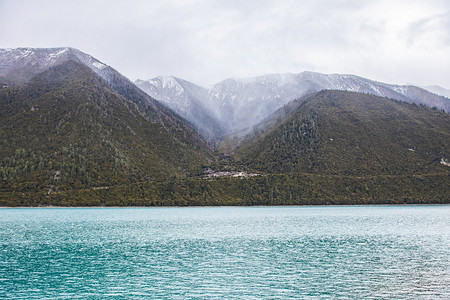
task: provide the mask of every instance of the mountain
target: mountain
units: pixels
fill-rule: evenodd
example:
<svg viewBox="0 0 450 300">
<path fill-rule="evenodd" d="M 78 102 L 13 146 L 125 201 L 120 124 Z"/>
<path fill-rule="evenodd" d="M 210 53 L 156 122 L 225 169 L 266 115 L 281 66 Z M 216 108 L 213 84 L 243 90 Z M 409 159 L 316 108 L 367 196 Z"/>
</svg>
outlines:
<svg viewBox="0 0 450 300">
<path fill-rule="evenodd" d="M 450 90 L 437 85 L 432 85 L 434 86 L 430 86 L 422 87 L 425 89 L 429 91 L 438 95 L 443 96 L 447 98 L 450 98 Z"/>
<path fill-rule="evenodd" d="M 234 152 L 208 167 L 208 172 L 203 179 L 195 178 L 172 182 L 167 188 L 170 192 L 170 200 L 173 205 L 284 205 L 375 204 L 444 204 L 450 202 L 450 170 L 449 166 L 450 132 L 450 115 L 440 110 L 383 97 L 355 92 L 325 90 L 310 94 L 285 105 L 256 126 Z"/>
<path fill-rule="evenodd" d="M 146 93 L 152 97 L 159 100 L 184 118 L 190 121 L 204 136 L 219 139 L 224 135 L 224 130 L 218 118 L 219 113 L 214 105 L 209 102 L 208 92 L 206 89 L 184 80 L 170 76 L 164 76 L 145 81 L 141 80 L 137 80 L 135 84 Z"/>
<path fill-rule="evenodd" d="M 9 83 L 17 83 L 26 82 L 38 74 L 54 66 L 66 61 L 72 60 L 83 64 L 89 68 L 104 79 L 107 79 L 109 66 L 108 66 L 91 56 L 73 48 L 66 47 L 64 48 L 27 48 L 5 49 L 0 49 L 0 79 L 3 79 L 5 85 Z"/>
<path fill-rule="evenodd" d="M 45 203 L 49 198 L 75 191 L 70 195 L 77 195 L 77 191 L 103 189 L 142 181 L 149 182 L 159 182 L 172 177 L 184 177 L 203 172 L 201 166 L 211 158 L 211 149 L 195 130 L 180 117 L 144 93 L 116 71 L 108 67 L 107 80 L 85 62 L 69 58 L 56 60 L 44 66 L 43 62 L 35 65 L 30 72 L 43 71 L 33 76 L 26 72 L 15 72 L 31 67 L 26 64 L 17 68 L 10 65 L 9 72 L 3 72 L 8 84 L 0 90 L 0 161 L 0 200 L 20 197 L 30 203 Z M 33 53 L 40 53 L 34 61 L 43 57 L 41 51 L 37 49 Z M 54 57 L 51 53 L 47 52 L 47 56 Z"/>
<path fill-rule="evenodd" d="M 59 206 L 190 205 L 231 205 L 417 203 L 449 203 L 450 188 L 449 149 L 450 115 L 437 108 L 433 101 L 448 100 L 416 87 L 387 85 L 348 75 L 326 75 L 314 73 L 271 75 L 241 80 L 226 80 L 206 89 L 177 78 L 163 77 L 139 84 L 148 88 L 159 101 L 151 97 L 115 69 L 74 48 L 33 49 L 22 48 L 0 50 L 0 188 L 0 206 L 55 205 Z M 239 131 L 238 148 L 230 147 L 229 155 L 214 152 L 210 145 L 228 133 Z M 359 91 L 353 92 L 322 89 L 329 87 Z M 372 95 L 376 93 L 399 99 L 395 100 Z M 206 141 L 193 127 L 211 140 Z"/>
<path fill-rule="evenodd" d="M 3 87 L 25 83 L 31 79 L 52 67 L 57 66 L 68 61 L 74 61 L 87 67 L 106 82 L 117 93 L 136 104 L 142 113 L 148 118 L 155 122 L 162 123 L 168 127 L 182 128 L 190 133 L 186 136 L 196 138 L 198 143 L 204 143 L 203 139 L 198 136 L 190 125 L 183 119 L 176 115 L 169 109 L 142 91 L 132 82 L 113 68 L 101 62 L 95 58 L 74 48 L 65 47 L 67 48 L 32 48 L 0 49 L 0 80 L 3 80 Z M 187 133 L 182 132 L 179 135 L 182 140 Z"/>
<path fill-rule="evenodd" d="M 443 173 L 449 175 L 450 170 L 446 164 L 450 158 L 450 115 L 444 112 L 431 109 L 422 105 L 412 105 L 407 103 L 373 95 L 343 91 L 330 91 L 326 90 L 309 95 L 292 102 L 277 112 L 257 127 L 256 135 L 248 137 L 236 150 L 236 156 L 253 170 L 274 173 L 302 173 L 328 175 L 369 176 L 387 175 L 392 176 Z"/>
<path fill-rule="evenodd" d="M 311 72 L 304 72 L 297 74 L 278 74 L 242 79 L 228 79 L 215 84 L 208 89 L 195 86 L 202 91 L 198 97 L 196 93 L 187 92 L 194 84 L 181 80 L 177 80 L 178 86 L 174 91 L 174 85 L 162 84 L 156 79 L 146 81 L 144 86 L 144 81 L 136 81 L 137 85 L 154 97 L 167 105 L 194 123 L 195 118 L 191 117 L 190 108 L 195 107 L 192 103 L 200 103 L 214 113 L 227 134 L 241 132 L 241 135 L 247 133 L 253 127 L 281 107 L 291 101 L 311 93 L 326 89 L 351 91 L 371 94 L 375 95 L 413 103 L 423 104 L 450 112 L 450 99 L 436 95 L 416 86 L 406 85 L 394 85 L 378 82 L 352 75 L 333 74 L 329 75 Z"/>
</svg>

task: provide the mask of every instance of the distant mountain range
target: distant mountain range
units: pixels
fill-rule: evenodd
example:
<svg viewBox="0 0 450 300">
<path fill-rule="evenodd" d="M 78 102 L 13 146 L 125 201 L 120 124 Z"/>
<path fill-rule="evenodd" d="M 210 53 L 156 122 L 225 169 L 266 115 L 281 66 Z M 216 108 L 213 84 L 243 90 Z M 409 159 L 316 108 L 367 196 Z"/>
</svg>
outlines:
<svg viewBox="0 0 450 300">
<path fill-rule="evenodd" d="M 36 190 L 34 197 L 53 197 L 68 190 L 95 189 L 144 181 L 160 181 L 171 176 L 184 177 L 202 172 L 201 165 L 207 163 L 212 151 L 207 144 L 185 120 L 143 92 L 114 69 L 77 50 L 69 48 L 49 49 L 21 49 L 0 52 L 1 66 L 8 65 L 7 71 L 2 68 L 3 86 L 0 90 L 0 149 L 1 164 L 0 173 L 2 180 L 0 191 L 0 200 L 3 193 L 25 193 Z M 25 201 L 39 201 L 32 198 Z"/>
<path fill-rule="evenodd" d="M 425 89 L 429 91 L 438 95 L 443 96 L 447 98 L 450 98 L 450 90 L 448 89 L 446 89 L 436 85 L 432 85 L 434 86 L 430 86 L 422 87 Z"/>
<path fill-rule="evenodd" d="M 73 48 L 56 48 L 46 49 L 21 48 L 0 50 L 0 206 L 61 205 L 68 206 L 95 205 L 236 205 L 398 203 L 450 203 L 450 130 L 449 99 L 415 86 L 399 86 L 376 82 L 352 75 L 328 75 L 309 72 L 224 80 L 207 89 L 175 77 L 162 77 L 133 83 L 114 69 L 91 56 Z"/>
<path fill-rule="evenodd" d="M 209 128 L 218 128 L 213 132 L 229 134 L 241 131 L 245 133 L 278 109 L 293 100 L 314 92 L 326 89 L 331 90 L 341 90 L 372 94 L 412 103 L 422 104 L 450 112 L 450 99 L 437 95 L 417 86 L 407 85 L 395 85 L 378 82 L 352 75 L 333 74 L 329 75 L 310 72 L 303 72 L 298 74 L 278 74 L 242 79 L 229 79 L 218 83 L 207 89 L 203 88 L 185 80 L 173 77 L 159 77 L 145 81 L 137 80 L 136 85 L 155 99 L 159 100 L 204 131 L 208 132 Z M 203 122 L 208 118 L 210 122 Z"/>
</svg>

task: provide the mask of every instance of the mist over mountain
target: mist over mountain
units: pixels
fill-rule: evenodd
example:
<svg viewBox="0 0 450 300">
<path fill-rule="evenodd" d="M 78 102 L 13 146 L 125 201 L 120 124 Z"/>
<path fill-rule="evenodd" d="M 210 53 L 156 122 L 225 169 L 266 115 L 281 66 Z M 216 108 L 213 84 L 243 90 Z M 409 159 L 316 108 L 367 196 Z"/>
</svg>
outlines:
<svg viewBox="0 0 450 300">
<path fill-rule="evenodd" d="M 447 89 L 440 86 L 434 85 L 433 86 L 429 86 L 423 87 L 425 89 L 429 91 L 438 95 L 443 96 L 447 98 L 450 98 L 450 89 Z"/>
<path fill-rule="evenodd" d="M 205 136 L 220 139 L 225 133 L 225 129 L 222 123 L 219 119 L 219 113 L 217 105 L 209 100 L 208 90 L 199 86 L 184 80 L 170 76 L 158 77 L 148 81 L 138 80 L 135 82 L 137 86 L 153 98 L 157 99 L 179 114 L 181 116 L 195 125 L 198 130 Z"/>
<path fill-rule="evenodd" d="M 380 83 L 352 75 L 328 75 L 309 72 L 260 76 L 246 79 L 228 79 L 206 89 L 175 77 L 162 77 L 134 83 L 114 69 L 89 55 L 73 48 L 58 48 L 44 49 L 21 48 L 0 50 L 0 206 L 60 205 L 67 206 L 95 205 L 238 205 L 396 203 L 449 203 L 450 117 L 448 111 L 448 99 L 414 86 L 399 86 Z M 226 151 L 221 151 L 228 140 L 235 141 Z"/>
<path fill-rule="evenodd" d="M 277 74 L 241 79 L 228 79 L 215 84 L 207 89 L 196 86 L 201 93 L 190 93 L 195 84 L 183 80 L 172 78 L 177 84 L 160 84 L 158 78 L 146 81 L 139 80 L 135 83 L 143 90 L 156 99 L 162 102 L 191 121 L 195 123 L 195 119 L 190 111 L 194 107 L 199 105 L 213 112 L 227 134 L 241 131 L 246 134 L 255 125 L 284 105 L 307 94 L 326 89 L 351 91 L 376 95 L 413 103 L 423 104 L 450 112 L 450 99 L 437 95 L 419 87 L 408 85 L 393 85 L 374 81 L 353 75 L 332 74 L 330 75 L 311 72 L 303 72 L 298 74 Z M 201 123 L 196 125 L 202 127 Z"/>
<path fill-rule="evenodd" d="M 143 181 L 162 181 L 173 176 L 185 177 L 202 171 L 201 165 L 207 162 L 211 155 L 211 149 L 189 124 L 170 110 L 144 93 L 114 69 L 105 66 L 101 76 L 95 70 L 95 60 L 80 60 L 70 55 L 56 60 L 42 59 L 67 53 L 59 49 L 45 50 L 35 49 L 24 58 L 35 63 L 25 65 L 20 58 L 17 68 L 9 67 L 9 73 L 3 72 L 8 83 L 0 91 L 0 155 L 1 159 L 0 172 L 0 199 L 11 198 L 13 193 L 23 193 L 25 201 L 39 201 L 32 198 L 47 199 L 67 192 L 75 194 L 82 190 L 93 190 Z"/>
<path fill-rule="evenodd" d="M 66 47 L 64 48 L 28 48 L 6 49 L 0 49 L 0 80 L 2 80 L 4 89 L 5 87 L 26 83 L 34 77 L 51 68 L 68 61 L 74 61 L 87 67 L 106 82 L 117 93 L 136 104 L 145 116 L 155 122 L 160 122 L 167 126 L 177 126 L 181 124 L 189 131 L 194 134 L 194 130 L 187 124 L 185 120 L 176 115 L 164 105 L 152 98 L 137 87 L 134 83 L 110 66 L 108 66 L 95 58 L 77 49 Z M 200 144 L 205 141 L 199 140 Z M 50 84 L 53 79 L 49 79 Z"/>
</svg>

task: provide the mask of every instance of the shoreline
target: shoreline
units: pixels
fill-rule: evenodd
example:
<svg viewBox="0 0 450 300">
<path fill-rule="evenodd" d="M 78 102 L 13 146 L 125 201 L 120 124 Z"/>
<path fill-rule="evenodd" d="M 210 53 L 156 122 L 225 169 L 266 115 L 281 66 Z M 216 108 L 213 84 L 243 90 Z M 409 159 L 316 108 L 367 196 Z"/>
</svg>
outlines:
<svg viewBox="0 0 450 300">
<path fill-rule="evenodd" d="M 0 209 L 25 209 L 29 208 L 36 209 L 44 208 L 59 209 L 77 209 L 81 208 L 86 209 L 92 208 L 99 209 L 107 209 L 112 208 L 117 209 L 130 208 L 134 209 L 147 208 L 272 208 L 295 207 L 359 207 L 368 207 L 372 206 L 376 207 L 387 206 L 387 207 L 394 206 L 450 206 L 450 203 L 413 204 L 407 203 L 405 204 L 339 204 L 333 204 L 325 205 L 321 204 L 315 205 L 225 205 L 215 206 L 211 205 L 197 206 L 0 206 Z"/>
</svg>

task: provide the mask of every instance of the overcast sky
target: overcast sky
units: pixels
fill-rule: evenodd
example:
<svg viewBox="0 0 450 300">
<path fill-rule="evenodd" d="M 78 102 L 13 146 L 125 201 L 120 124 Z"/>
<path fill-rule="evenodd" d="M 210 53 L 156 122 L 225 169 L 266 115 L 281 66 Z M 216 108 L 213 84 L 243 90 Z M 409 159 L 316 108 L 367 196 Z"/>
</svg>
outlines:
<svg viewBox="0 0 450 300">
<path fill-rule="evenodd" d="M 221 1 L 205 0 L 128 0 L 124 1 L 102 0 L 78 0 L 74 1 L 52 0 L 0 0 L 0 48 L 33 47 L 52 47 L 71 46 L 89 54 L 113 67 L 132 80 L 152 78 L 161 75 L 173 75 L 203 85 L 208 85 L 230 77 L 238 78 L 273 73 L 297 73 L 308 70 L 324 73 L 344 73 L 353 74 L 388 83 L 428 85 L 436 84 L 450 89 L 450 0 L 375 0 L 371 1 L 343 0 L 249 0 L 225 0 Z"/>
</svg>

